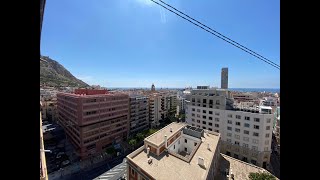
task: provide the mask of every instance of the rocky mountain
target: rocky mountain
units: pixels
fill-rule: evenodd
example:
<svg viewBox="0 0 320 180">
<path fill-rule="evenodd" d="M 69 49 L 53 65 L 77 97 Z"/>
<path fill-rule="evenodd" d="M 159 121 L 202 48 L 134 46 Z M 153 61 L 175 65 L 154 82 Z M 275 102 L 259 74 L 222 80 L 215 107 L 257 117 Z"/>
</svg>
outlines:
<svg viewBox="0 0 320 180">
<path fill-rule="evenodd" d="M 52 59 L 47 56 L 41 56 L 40 61 L 40 84 L 44 85 L 56 87 L 88 87 L 89 85 L 73 76 L 71 73 L 60 64 L 56 61 Z"/>
</svg>

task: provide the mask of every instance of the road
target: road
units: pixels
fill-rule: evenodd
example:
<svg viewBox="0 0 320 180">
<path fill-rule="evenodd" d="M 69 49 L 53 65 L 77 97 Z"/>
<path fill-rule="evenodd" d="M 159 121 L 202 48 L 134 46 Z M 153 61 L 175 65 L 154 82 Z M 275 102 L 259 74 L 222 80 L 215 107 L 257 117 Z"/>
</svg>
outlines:
<svg viewBox="0 0 320 180">
<path fill-rule="evenodd" d="M 117 159 L 109 161 L 105 161 L 94 165 L 85 170 L 82 170 L 81 172 L 62 177 L 61 180 L 91 180 L 95 178 L 109 170 L 119 164 L 123 161 L 124 156 L 122 157 L 118 157 Z"/>
</svg>

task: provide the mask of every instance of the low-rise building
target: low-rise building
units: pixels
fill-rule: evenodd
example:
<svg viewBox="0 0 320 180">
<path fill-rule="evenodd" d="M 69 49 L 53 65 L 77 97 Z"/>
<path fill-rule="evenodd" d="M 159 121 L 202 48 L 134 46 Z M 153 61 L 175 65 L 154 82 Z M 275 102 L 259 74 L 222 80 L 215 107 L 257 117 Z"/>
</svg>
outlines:
<svg viewBox="0 0 320 180">
<path fill-rule="evenodd" d="M 166 180 L 171 179 L 181 180 L 190 179 L 213 179 L 217 172 L 220 153 L 219 149 L 220 143 L 219 144 L 220 135 L 219 133 L 211 132 L 204 132 L 204 130 L 199 128 L 193 127 L 183 123 L 176 123 L 174 122 L 161 129 L 144 140 L 144 145 L 127 156 L 127 178 L 130 179 Z"/>
</svg>

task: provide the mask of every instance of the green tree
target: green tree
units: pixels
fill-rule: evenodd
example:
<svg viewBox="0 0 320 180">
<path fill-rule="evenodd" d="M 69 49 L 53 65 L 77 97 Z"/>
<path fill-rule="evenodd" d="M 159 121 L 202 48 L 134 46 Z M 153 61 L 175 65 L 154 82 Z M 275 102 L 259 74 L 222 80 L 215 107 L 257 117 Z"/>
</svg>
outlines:
<svg viewBox="0 0 320 180">
<path fill-rule="evenodd" d="M 140 141 L 144 139 L 144 134 L 142 133 L 137 133 L 136 136 L 137 140 Z"/>
<path fill-rule="evenodd" d="M 264 173 L 253 173 L 252 171 L 249 175 L 249 179 L 252 180 L 276 180 L 276 178 L 271 174 L 263 172 Z"/>
<path fill-rule="evenodd" d="M 128 144 L 131 145 L 132 148 L 134 148 L 137 143 L 137 140 L 133 138 L 129 140 Z"/>
</svg>

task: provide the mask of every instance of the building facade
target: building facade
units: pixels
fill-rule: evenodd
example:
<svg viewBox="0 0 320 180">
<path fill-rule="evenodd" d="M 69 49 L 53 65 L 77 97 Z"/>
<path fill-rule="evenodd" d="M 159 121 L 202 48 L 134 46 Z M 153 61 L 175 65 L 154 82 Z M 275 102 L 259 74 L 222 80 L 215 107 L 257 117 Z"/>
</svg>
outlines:
<svg viewBox="0 0 320 180">
<path fill-rule="evenodd" d="M 221 152 L 225 154 L 256 165 L 260 167 L 266 167 L 270 161 L 272 130 L 272 121 L 273 117 L 270 107 L 260 107 L 259 112 L 255 109 L 237 109 L 233 107 L 233 101 L 227 96 L 229 92 L 220 93 L 216 93 L 220 90 L 211 89 L 206 90 L 192 90 L 191 94 L 188 98 L 186 117 L 186 123 L 201 128 L 217 132 L 221 134 Z"/>
<path fill-rule="evenodd" d="M 274 132 L 273 130 L 276 140 L 276 146 L 275 150 L 280 154 L 280 107 L 277 107 L 275 114 L 275 119 L 274 128 Z"/>
<path fill-rule="evenodd" d="M 221 89 L 228 89 L 228 68 L 222 68 L 221 73 Z"/>
<path fill-rule="evenodd" d="M 121 141 L 127 138 L 129 130 L 129 96 L 121 93 L 110 93 L 105 90 L 76 89 L 74 93 L 61 93 L 57 94 L 57 103 L 59 122 L 64 129 L 71 143 L 75 146 L 76 154 L 80 156 L 83 159 L 103 151 L 108 147 Z"/>
<path fill-rule="evenodd" d="M 139 95 L 130 95 L 130 135 L 133 135 L 141 131 L 149 128 L 149 99 L 147 96 Z"/>
<path fill-rule="evenodd" d="M 167 119 L 168 114 L 168 110 L 167 105 L 168 105 L 167 101 L 166 94 L 162 93 L 158 93 L 157 92 L 149 94 L 149 120 L 151 128 L 160 126 L 161 121 L 165 120 L 166 117 Z"/>
</svg>

